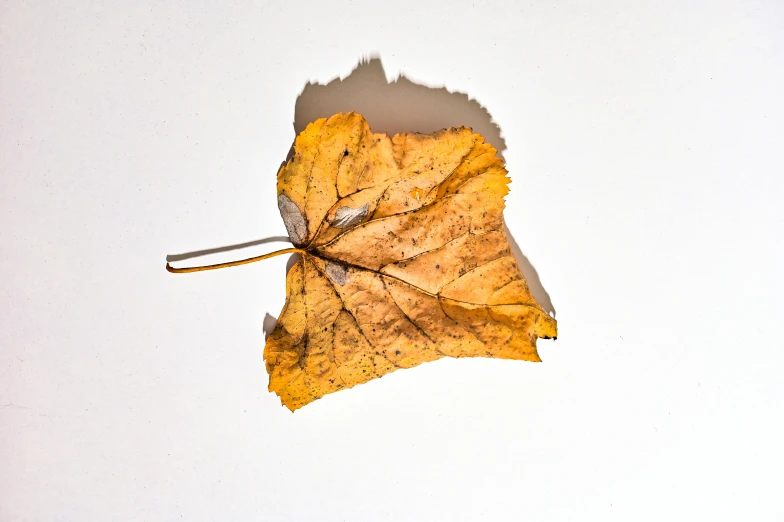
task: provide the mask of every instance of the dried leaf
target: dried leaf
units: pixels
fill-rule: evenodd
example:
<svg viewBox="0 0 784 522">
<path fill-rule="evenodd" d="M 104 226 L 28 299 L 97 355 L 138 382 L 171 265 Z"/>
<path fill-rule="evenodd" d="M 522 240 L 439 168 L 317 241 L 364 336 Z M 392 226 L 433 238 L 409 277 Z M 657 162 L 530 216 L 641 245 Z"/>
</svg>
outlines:
<svg viewBox="0 0 784 522">
<path fill-rule="evenodd" d="M 327 394 L 360 384 L 391 372 L 444 357 L 485 357 L 537 361 L 536 338 L 556 338 L 556 322 L 534 300 L 509 246 L 504 230 L 502 213 L 510 179 L 494 148 L 467 128 L 452 128 L 429 135 L 410 133 L 395 135 L 373 134 L 361 114 L 350 113 L 312 122 L 296 139 L 294 157 L 278 172 L 278 204 L 291 241 L 305 253 L 287 274 L 287 300 L 276 327 L 267 340 L 264 355 L 270 378 L 269 389 L 279 395 L 283 404 L 293 411 Z"/>
</svg>

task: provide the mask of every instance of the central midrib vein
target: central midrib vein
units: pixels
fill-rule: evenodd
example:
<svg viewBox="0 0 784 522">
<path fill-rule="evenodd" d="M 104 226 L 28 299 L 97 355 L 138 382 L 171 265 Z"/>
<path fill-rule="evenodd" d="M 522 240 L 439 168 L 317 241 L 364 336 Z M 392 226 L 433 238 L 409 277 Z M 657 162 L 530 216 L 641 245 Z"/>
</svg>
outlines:
<svg viewBox="0 0 784 522">
<path fill-rule="evenodd" d="M 430 297 L 440 300 L 448 301 L 465 305 L 482 307 L 499 306 L 523 306 L 532 308 L 540 312 L 549 317 L 547 313 L 538 306 L 531 303 L 507 303 L 492 305 L 485 303 L 476 303 L 442 296 L 423 289 L 399 277 L 336 259 L 333 259 L 323 255 L 319 255 L 307 250 L 302 255 L 308 256 L 325 261 L 334 263 L 358 270 L 369 272 L 400 282 Z M 324 277 L 329 277 L 320 270 L 319 273 Z"/>
</svg>

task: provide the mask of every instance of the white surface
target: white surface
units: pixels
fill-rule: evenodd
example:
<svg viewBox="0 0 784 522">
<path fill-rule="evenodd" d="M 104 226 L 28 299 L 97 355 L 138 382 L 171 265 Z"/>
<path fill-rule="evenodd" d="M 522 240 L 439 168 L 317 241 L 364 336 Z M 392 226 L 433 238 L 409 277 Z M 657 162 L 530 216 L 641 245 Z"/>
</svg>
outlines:
<svg viewBox="0 0 784 522">
<path fill-rule="evenodd" d="M 779 2 L 623 2 L 574 3 L 450 2 L 428 8 L 421 1 L 401 3 L 290 2 L 267 5 L 190 2 L 63 3 L 6 1 L 0 9 L 0 263 L 0 521 L 171 520 L 369 521 L 374 520 L 783 520 L 783 483 L 782 198 L 784 163 L 784 5 Z M 243 268 L 178 276 L 164 272 L 164 256 L 286 234 L 275 205 L 275 175 L 292 142 L 295 101 L 306 83 L 348 76 L 361 56 L 378 52 L 390 79 L 402 72 L 415 82 L 462 91 L 481 102 L 501 128 L 513 183 L 506 216 L 512 233 L 537 272 L 557 311 L 559 340 L 541 343 L 542 364 L 489 360 L 445 360 L 397 373 L 321 400 L 291 415 L 268 391 L 262 358 L 264 314 L 278 315 L 284 301 L 285 256 Z M 227 260 L 286 246 L 267 244 L 197 260 Z"/>
</svg>

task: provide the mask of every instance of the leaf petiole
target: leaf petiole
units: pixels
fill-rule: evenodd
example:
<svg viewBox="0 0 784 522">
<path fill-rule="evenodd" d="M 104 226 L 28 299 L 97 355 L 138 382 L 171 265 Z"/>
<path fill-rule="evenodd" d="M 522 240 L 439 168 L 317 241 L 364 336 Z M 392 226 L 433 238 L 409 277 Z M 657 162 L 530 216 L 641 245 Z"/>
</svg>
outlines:
<svg viewBox="0 0 784 522">
<path fill-rule="evenodd" d="M 217 264 L 196 267 L 178 268 L 171 267 L 169 263 L 166 264 L 166 271 L 173 273 L 182 273 L 197 272 L 225 268 L 247 264 L 290 253 L 296 253 L 305 254 L 304 250 L 296 248 L 287 248 L 263 255 L 241 260 Z"/>
</svg>

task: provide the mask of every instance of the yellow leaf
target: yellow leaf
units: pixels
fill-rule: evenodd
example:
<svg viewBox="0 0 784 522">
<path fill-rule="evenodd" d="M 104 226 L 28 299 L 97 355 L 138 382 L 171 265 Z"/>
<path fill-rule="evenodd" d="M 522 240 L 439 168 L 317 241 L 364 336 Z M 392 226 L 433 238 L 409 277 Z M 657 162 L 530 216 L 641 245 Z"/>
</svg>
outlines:
<svg viewBox="0 0 784 522">
<path fill-rule="evenodd" d="M 537 361 L 536 338 L 556 338 L 556 322 L 534 300 L 508 244 L 502 214 L 509 181 L 504 165 L 493 147 L 468 128 L 452 128 L 427 135 L 412 133 L 394 135 L 373 134 L 361 114 L 350 113 L 312 122 L 296 139 L 294 157 L 278 172 L 278 205 L 292 243 L 304 253 L 287 275 L 287 300 L 276 327 L 267 340 L 264 355 L 270 377 L 269 388 L 280 396 L 282 403 L 293 411 L 327 394 L 361 384 L 401 368 L 408 368 L 443 357 L 485 357 Z"/>
</svg>

